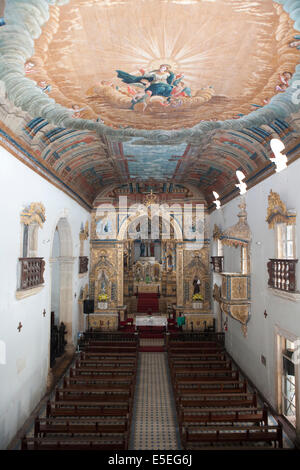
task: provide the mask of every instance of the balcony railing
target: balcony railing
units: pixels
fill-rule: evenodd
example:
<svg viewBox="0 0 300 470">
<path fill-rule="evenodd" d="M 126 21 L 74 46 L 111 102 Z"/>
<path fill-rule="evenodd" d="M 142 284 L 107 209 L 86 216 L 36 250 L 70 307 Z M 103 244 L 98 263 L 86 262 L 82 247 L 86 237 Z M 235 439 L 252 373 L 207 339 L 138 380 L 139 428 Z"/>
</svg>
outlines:
<svg viewBox="0 0 300 470">
<path fill-rule="evenodd" d="M 215 272 L 219 272 L 219 273 L 223 272 L 223 268 L 224 258 L 223 256 L 212 256 L 211 259 L 212 260 L 211 263 L 213 267 L 213 271 Z"/>
<path fill-rule="evenodd" d="M 84 256 L 80 256 L 79 259 L 79 274 L 85 273 L 88 272 L 88 261 L 89 261 L 88 257 Z"/>
<path fill-rule="evenodd" d="M 32 257 L 30 258 L 19 258 L 21 271 L 20 276 L 20 290 L 32 288 L 40 285 L 44 283 L 44 278 L 43 278 L 45 266 L 45 262 L 43 258 Z"/>
<path fill-rule="evenodd" d="M 298 259 L 270 259 L 267 265 L 269 277 L 268 283 L 269 287 L 289 292 L 296 292 L 296 264 L 298 261 Z"/>
</svg>

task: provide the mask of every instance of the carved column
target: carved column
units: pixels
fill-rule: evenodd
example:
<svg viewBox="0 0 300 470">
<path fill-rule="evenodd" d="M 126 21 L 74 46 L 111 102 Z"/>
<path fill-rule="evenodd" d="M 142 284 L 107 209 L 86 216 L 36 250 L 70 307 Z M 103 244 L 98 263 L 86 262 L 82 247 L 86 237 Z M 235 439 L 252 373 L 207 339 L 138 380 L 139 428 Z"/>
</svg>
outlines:
<svg viewBox="0 0 300 470">
<path fill-rule="evenodd" d="M 183 306 L 183 244 L 184 243 L 180 242 L 176 244 L 176 257 L 177 261 L 176 278 L 176 284 L 177 302 L 177 306 Z"/>
</svg>

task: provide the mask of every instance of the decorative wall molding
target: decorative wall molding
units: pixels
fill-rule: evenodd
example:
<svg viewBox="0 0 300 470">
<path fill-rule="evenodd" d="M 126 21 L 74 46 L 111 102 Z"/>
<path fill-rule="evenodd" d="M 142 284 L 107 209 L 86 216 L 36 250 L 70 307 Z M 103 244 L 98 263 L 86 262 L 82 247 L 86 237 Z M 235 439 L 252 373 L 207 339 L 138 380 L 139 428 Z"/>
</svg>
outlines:
<svg viewBox="0 0 300 470">
<path fill-rule="evenodd" d="M 272 294 L 285 300 L 293 301 L 294 302 L 300 302 L 300 292 L 288 292 L 278 289 L 271 288 L 269 287 L 268 289 Z"/>
<path fill-rule="evenodd" d="M 41 285 L 39 286 L 24 290 L 17 290 L 15 294 L 15 296 L 17 300 L 21 300 L 28 297 L 38 294 L 45 286 L 46 285 Z"/>
</svg>

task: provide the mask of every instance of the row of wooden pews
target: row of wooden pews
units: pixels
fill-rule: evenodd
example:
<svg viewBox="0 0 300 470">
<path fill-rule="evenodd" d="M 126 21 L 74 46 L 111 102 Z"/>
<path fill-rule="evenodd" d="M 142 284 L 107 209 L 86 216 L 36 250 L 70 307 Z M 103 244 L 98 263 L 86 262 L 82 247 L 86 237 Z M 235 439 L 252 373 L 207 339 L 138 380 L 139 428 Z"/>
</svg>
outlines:
<svg viewBox="0 0 300 470">
<path fill-rule="evenodd" d="M 257 397 L 256 392 L 250 393 L 247 386 L 247 380 L 241 379 L 239 371 L 233 369 L 232 364 L 224 348 L 224 338 L 220 335 L 206 334 L 202 337 L 198 335 L 182 334 L 168 340 L 168 359 L 175 398 L 182 445 L 186 450 L 217 449 L 249 449 L 282 448 L 282 426 L 268 426 L 268 410 L 265 404 L 262 408 L 257 406 Z"/>
<path fill-rule="evenodd" d="M 81 350 L 74 364 L 69 370 L 68 376 L 64 376 L 62 385 L 55 390 L 55 399 L 47 402 L 46 417 L 36 417 L 34 429 L 34 437 L 23 437 L 21 446 L 21 450 L 127 450 L 129 438 L 138 358 L 138 344 L 136 335 L 126 335 L 125 339 L 121 335 L 90 334 L 86 333 L 81 345 Z"/>
</svg>

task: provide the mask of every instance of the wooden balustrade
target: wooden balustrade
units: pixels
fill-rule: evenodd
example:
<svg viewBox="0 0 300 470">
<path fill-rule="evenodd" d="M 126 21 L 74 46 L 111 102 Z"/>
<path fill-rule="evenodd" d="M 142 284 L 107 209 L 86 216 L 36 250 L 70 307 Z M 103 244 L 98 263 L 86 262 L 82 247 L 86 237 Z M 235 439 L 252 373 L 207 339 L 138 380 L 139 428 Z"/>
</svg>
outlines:
<svg viewBox="0 0 300 470">
<path fill-rule="evenodd" d="M 268 283 L 269 287 L 289 292 L 296 292 L 296 263 L 299 261 L 296 259 L 270 259 L 267 265 L 269 277 Z"/>
<path fill-rule="evenodd" d="M 88 272 L 88 264 L 89 260 L 87 256 L 80 256 L 79 259 L 79 274 Z"/>
<path fill-rule="evenodd" d="M 21 266 L 20 281 L 20 290 L 28 289 L 35 287 L 44 283 L 44 278 L 43 278 L 45 267 L 45 263 L 44 258 L 32 257 L 30 258 L 19 258 Z"/>
<path fill-rule="evenodd" d="M 212 256 L 211 259 L 212 260 L 211 263 L 213 267 L 213 271 L 216 272 L 223 272 L 223 270 L 224 256 Z"/>
</svg>

